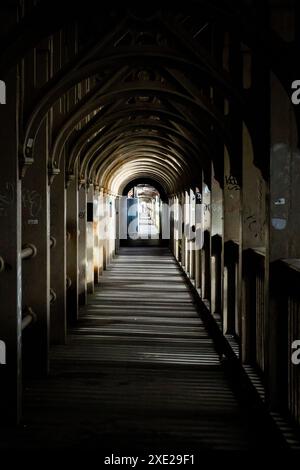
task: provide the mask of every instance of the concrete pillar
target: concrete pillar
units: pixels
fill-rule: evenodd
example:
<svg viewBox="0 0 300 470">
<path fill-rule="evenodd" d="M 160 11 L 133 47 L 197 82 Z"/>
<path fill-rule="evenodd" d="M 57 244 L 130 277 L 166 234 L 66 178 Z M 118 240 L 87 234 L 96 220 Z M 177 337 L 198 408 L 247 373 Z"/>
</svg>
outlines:
<svg viewBox="0 0 300 470">
<path fill-rule="evenodd" d="M 80 185 L 78 196 L 78 235 L 79 233 L 78 242 L 78 287 L 79 305 L 85 305 L 87 298 L 87 209 L 87 193 L 85 185 Z"/>
<path fill-rule="evenodd" d="M 266 211 L 266 184 L 259 169 L 253 164 L 254 156 L 251 138 L 245 124 L 243 130 L 243 184 L 241 197 L 242 199 L 242 257 L 243 269 L 242 292 L 242 298 L 241 307 L 242 311 L 241 338 L 241 353 L 243 362 L 248 363 L 255 361 L 256 335 L 256 281 L 258 273 L 253 271 L 253 253 L 256 253 L 261 259 L 261 263 L 266 265 L 266 244 L 267 236 Z M 260 273 L 260 277 L 265 276 L 265 273 Z M 262 308 L 265 308 L 265 302 L 263 302 Z"/>
<path fill-rule="evenodd" d="M 115 201 L 116 215 L 116 232 L 115 247 L 115 251 L 116 255 L 118 255 L 120 250 L 120 219 L 121 201 L 121 197 L 119 196 L 117 196 Z"/>
<path fill-rule="evenodd" d="M 239 275 L 238 277 L 239 248 L 241 244 L 241 190 L 239 182 L 235 176 L 231 174 L 229 155 L 226 148 L 224 150 L 224 241 L 224 284 L 223 307 L 223 329 L 225 334 L 239 334 Z"/>
<path fill-rule="evenodd" d="M 169 247 L 172 253 L 175 254 L 175 201 L 174 197 L 170 197 L 168 200 L 168 211 L 169 215 L 168 219 L 169 225 Z M 167 230 L 163 227 L 163 231 L 162 232 L 167 234 Z"/>
<path fill-rule="evenodd" d="M 171 212 L 172 210 L 172 230 L 170 235 L 172 243 L 172 252 L 176 259 L 177 259 L 177 221 L 176 223 L 177 215 L 177 205 L 176 196 L 173 196 L 171 201 L 170 208 Z"/>
<path fill-rule="evenodd" d="M 76 170 L 74 179 L 68 181 L 67 190 L 67 265 L 67 276 L 70 282 L 67 292 L 67 317 L 69 324 L 74 325 L 78 318 L 78 176 Z"/>
<path fill-rule="evenodd" d="M 53 344 L 64 344 L 66 337 L 67 317 L 66 313 L 67 303 L 67 295 L 66 291 L 67 285 L 66 281 L 67 277 L 67 250 L 66 227 L 66 204 L 65 171 L 65 159 L 63 155 L 61 162 L 60 174 L 55 177 L 51 186 L 50 207 L 51 216 L 50 229 L 51 236 L 54 237 L 55 245 L 50 249 L 51 269 L 51 287 L 54 291 L 56 295 L 56 300 L 50 305 L 50 339 Z"/>
<path fill-rule="evenodd" d="M 100 217 L 99 213 L 100 207 L 99 208 L 100 200 L 100 192 L 98 188 L 95 188 L 93 200 L 93 239 L 94 237 L 93 246 L 93 255 L 94 277 L 94 283 L 97 284 L 99 283 L 101 274 L 100 251 L 100 236 L 99 217 Z"/>
<path fill-rule="evenodd" d="M 242 200 L 243 204 L 242 211 L 243 233 L 243 249 L 245 250 L 250 248 L 255 249 L 265 249 L 266 240 L 265 236 L 266 230 L 266 185 L 259 169 L 253 163 L 254 156 L 251 138 L 245 125 L 243 128 L 243 179 Z"/>
<path fill-rule="evenodd" d="M 201 271 L 202 273 L 201 278 L 202 294 L 202 298 L 210 301 L 211 295 L 211 249 L 210 245 L 211 223 L 211 192 L 207 184 L 203 180 L 202 185 L 202 190 L 203 212 L 203 246 L 201 260 Z"/>
<path fill-rule="evenodd" d="M 126 196 L 121 196 L 119 200 L 119 235 L 121 242 L 120 242 L 122 245 L 122 240 L 126 240 L 127 239 L 128 231 L 128 212 L 127 207 L 128 205 Z"/>
<path fill-rule="evenodd" d="M 105 264 L 106 268 L 112 261 L 114 255 L 115 241 L 115 204 L 114 197 L 107 192 L 106 192 L 104 196 L 105 204 L 105 215 L 106 235 L 104 244 L 105 248 Z"/>
<path fill-rule="evenodd" d="M 25 330 L 23 356 L 26 373 L 32 375 L 47 375 L 49 367 L 49 340 L 50 288 L 50 188 L 48 178 L 49 124 L 49 115 L 42 122 L 34 143 L 33 151 L 34 163 L 27 171 L 23 179 L 22 194 L 22 244 L 31 243 L 37 248 L 37 256 L 23 262 L 23 307 L 31 307 L 37 316 L 37 321 L 32 327 Z M 49 43 L 46 39 L 35 51 L 35 71 L 31 62 L 32 54 L 28 62 L 28 72 L 26 76 L 27 81 L 33 80 L 37 89 L 43 86 L 48 78 Z M 27 89 L 25 80 L 25 93 Z M 29 89 L 32 83 L 28 83 Z"/>
<path fill-rule="evenodd" d="M 194 191 L 190 188 L 189 201 L 189 240 L 190 238 L 189 245 L 189 274 L 192 280 L 193 279 L 195 278 L 195 237 L 196 233 L 195 206 L 196 204 L 195 199 L 195 195 Z"/>
<path fill-rule="evenodd" d="M 109 228 L 109 260 L 110 264 L 115 255 L 115 251 L 116 231 L 116 200 L 115 196 L 111 195 L 110 195 L 108 199 L 108 206 Z"/>
<path fill-rule="evenodd" d="M 5 263 L 0 273 L 0 293 L 1 303 L 0 326 L 0 414 L 2 424 L 15 424 L 19 422 L 21 415 L 21 329 L 22 313 L 22 264 L 20 256 L 21 246 L 21 182 L 19 178 L 18 145 L 19 97 L 18 93 L 19 79 L 19 71 L 16 66 L 5 76 L 0 77 L 6 82 L 6 104 L 0 106 L 0 134 L 1 156 L 0 189 L 0 222 L 1 226 L 0 247 L 0 255 Z M 10 18 L 1 16 L 3 23 Z"/>
<path fill-rule="evenodd" d="M 87 212 L 86 235 L 86 243 L 87 265 L 87 293 L 91 295 L 94 291 L 94 225 L 94 185 L 89 185 L 87 192 Z"/>
<path fill-rule="evenodd" d="M 195 245 L 195 286 L 199 293 L 201 293 L 200 288 L 201 290 L 201 264 L 202 260 L 201 259 L 203 244 L 203 237 L 204 233 L 203 226 L 203 213 L 204 215 L 202 200 L 202 184 L 201 187 L 201 191 L 197 186 L 195 194 L 195 234 L 196 238 Z"/>
<path fill-rule="evenodd" d="M 211 312 L 222 315 L 222 309 L 223 273 L 223 218 L 223 192 L 218 181 L 214 178 L 214 171 L 212 171 L 211 196 L 211 275 Z"/>
<path fill-rule="evenodd" d="M 78 215 L 79 209 L 78 202 L 79 166 L 77 162 L 74 169 L 74 173 L 73 177 L 67 175 L 67 235 L 67 277 L 68 281 L 67 298 L 67 320 L 70 325 L 74 325 L 78 318 L 78 291 L 79 279 L 78 256 L 78 240 L 79 236 L 78 219 Z M 77 52 L 78 46 L 77 33 L 77 29 L 76 25 L 70 25 L 64 32 L 63 36 L 64 44 L 64 52 L 63 59 L 67 62 L 71 60 Z M 72 87 L 64 97 L 64 101 L 66 112 L 68 112 L 73 108 L 77 101 L 77 95 L 78 87 Z"/>
<path fill-rule="evenodd" d="M 300 171 L 300 151 L 298 147 L 298 137 L 297 126 L 293 106 L 289 97 L 276 77 L 272 73 L 271 78 L 271 147 L 270 180 L 270 263 L 280 258 L 294 258 L 299 257 L 300 253 L 299 219 L 300 213 L 299 201 L 300 197 L 299 183 Z"/>
<path fill-rule="evenodd" d="M 99 201 L 99 223 L 98 221 L 99 227 L 99 272 L 101 276 L 106 266 L 105 263 L 106 262 L 105 257 L 105 239 L 106 235 L 105 228 L 105 201 L 104 197 L 103 188 L 100 192 Z"/>
<path fill-rule="evenodd" d="M 103 213 L 102 217 L 103 229 L 103 238 L 102 242 L 103 246 L 103 269 L 106 270 L 106 269 L 109 264 L 109 239 L 108 241 L 109 233 L 109 228 L 108 207 L 108 196 L 106 191 L 104 191 L 103 194 L 102 205 L 103 203 Z"/>
<path fill-rule="evenodd" d="M 299 231 L 300 209 L 300 151 L 298 147 L 298 134 L 294 110 L 290 98 L 275 75 L 271 74 L 271 108 L 270 112 L 271 122 L 270 189 L 268 201 L 270 205 L 269 234 L 269 261 L 270 287 L 267 292 L 269 296 L 269 303 L 268 316 L 266 320 L 266 327 L 268 338 L 268 342 L 266 375 L 268 379 L 268 397 L 271 409 L 278 409 L 282 404 L 287 403 L 287 375 L 288 363 L 291 359 L 286 352 L 292 348 L 291 344 L 287 344 L 288 320 L 291 311 L 282 312 L 282 298 L 288 294 L 284 290 L 284 283 L 276 271 L 276 262 L 280 259 L 300 259 L 300 238 Z M 300 328 L 295 328 L 291 336 L 291 341 L 299 339 L 297 335 Z M 282 290 L 278 292 L 279 283 Z"/>
<path fill-rule="evenodd" d="M 185 224 L 186 216 L 186 197 L 185 193 L 181 193 L 180 195 L 179 202 L 181 210 L 182 217 L 182 221 L 181 242 L 181 263 L 184 269 L 186 269 L 186 228 Z"/>
<path fill-rule="evenodd" d="M 256 165 L 258 160 L 267 164 L 269 147 L 268 140 L 269 129 L 268 78 L 268 72 L 265 68 L 265 63 L 247 47 L 242 46 L 243 60 L 243 87 L 251 97 L 251 102 L 254 103 L 253 110 L 254 118 L 256 118 L 257 109 L 260 108 L 261 120 L 253 137 L 253 141 L 245 124 L 243 124 L 242 135 L 242 187 L 241 196 L 242 218 L 242 250 L 240 250 L 240 270 L 239 274 L 242 280 L 241 284 L 240 307 L 242 314 L 239 330 L 241 349 L 241 358 L 244 363 L 257 363 L 256 356 L 257 344 L 263 341 L 257 339 L 257 316 L 264 316 L 264 312 L 267 307 L 267 297 L 266 293 L 267 285 L 265 281 L 267 270 L 267 255 L 266 244 L 268 237 L 268 223 L 266 223 L 266 203 L 267 199 L 266 184 L 261 171 Z M 265 292 L 261 292 L 265 284 Z"/>
<path fill-rule="evenodd" d="M 181 197 L 182 211 L 182 224 L 183 228 L 182 233 L 182 263 L 186 273 L 188 273 L 189 267 L 188 243 L 189 225 L 189 195 L 187 191 L 183 192 Z"/>
<path fill-rule="evenodd" d="M 179 207 L 178 196 L 176 195 L 173 200 L 174 216 L 174 255 L 178 261 L 179 258 L 179 248 L 180 230 L 181 224 L 180 220 Z"/>
<path fill-rule="evenodd" d="M 190 191 L 185 191 L 185 205 L 184 209 L 185 223 L 185 230 L 184 234 L 185 240 L 185 270 L 188 275 L 190 272 Z"/>
<path fill-rule="evenodd" d="M 66 280 L 67 276 L 66 265 L 66 199 L 65 174 L 65 150 L 61 158 L 59 172 L 54 178 L 50 190 L 50 234 L 55 240 L 55 244 L 50 250 L 50 284 L 56 295 L 56 301 L 50 304 L 50 343 L 57 344 L 64 344 L 66 337 L 66 329 L 67 325 L 66 316 L 66 294 Z M 63 59 L 63 53 L 64 47 L 62 37 L 62 33 L 56 33 L 53 38 L 53 52 L 52 69 L 53 75 L 60 70 Z M 51 124 L 56 127 L 62 122 L 64 115 L 64 107 L 61 99 L 52 107 L 52 117 Z M 48 175 L 51 179 L 51 168 Z"/>
</svg>

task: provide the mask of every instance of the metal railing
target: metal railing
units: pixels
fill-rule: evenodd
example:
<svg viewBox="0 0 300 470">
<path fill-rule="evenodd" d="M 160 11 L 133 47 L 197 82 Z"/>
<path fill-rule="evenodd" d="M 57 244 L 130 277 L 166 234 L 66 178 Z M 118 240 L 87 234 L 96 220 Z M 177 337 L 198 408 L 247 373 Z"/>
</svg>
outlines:
<svg viewBox="0 0 300 470">
<path fill-rule="evenodd" d="M 31 307 L 25 307 L 23 312 L 22 325 L 22 331 L 30 325 L 31 325 L 37 321 L 37 316 Z M 36 257 L 38 252 L 36 246 L 29 243 L 22 246 L 21 255 L 21 260 L 28 260 Z M 55 302 L 57 297 L 55 292 L 51 287 L 49 296 L 51 304 Z M 54 248 L 56 245 L 56 241 L 55 237 L 51 236 L 50 239 L 50 249 Z M 5 264 L 3 260 L 3 268 L 0 257 L 0 271 L 1 273 L 1 268 L 5 269 Z"/>
<path fill-rule="evenodd" d="M 56 301 L 57 297 L 56 293 L 51 287 L 50 290 L 50 303 L 52 304 Z"/>
<path fill-rule="evenodd" d="M 72 281 L 70 277 L 67 277 L 66 280 L 66 285 L 67 291 L 72 285 Z"/>
<path fill-rule="evenodd" d="M 31 307 L 26 307 L 23 312 L 22 325 L 22 331 L 27 327 L 37 321 L 37 317 L 35 313 L 32 309 Z"/>
<path fill-rule="evenodd" d="M 22 245 L 21 254 L 21 259 L 24 260 L 32 259 L 32 258 L 36 257 L 37 253 L 37 249 L 35 245 L 30 243 L 29 243 Z M 6 266 L 4 259 L 0 256 L 0 273 L 4 271 Z M 50 248 L 55 248 L 57 242 L 55 237 L 51 236 L 50 239 Z"/>
<path fill-rule="evenodd" d="M 35 257 L 37 254 L 37 248 L 32 244 L 26 244 L 22 246 L 21 255 L 21 259 L 24 260 L 30 259 Z"/>
<path fill-rule="evenodd" d="M 56 238 L 54 236 L 50 236 L 50 246 L 51 250 L 52 248 L 56 248 L 55 247 L 57 243 L 57 242 Z"/>
</svg>

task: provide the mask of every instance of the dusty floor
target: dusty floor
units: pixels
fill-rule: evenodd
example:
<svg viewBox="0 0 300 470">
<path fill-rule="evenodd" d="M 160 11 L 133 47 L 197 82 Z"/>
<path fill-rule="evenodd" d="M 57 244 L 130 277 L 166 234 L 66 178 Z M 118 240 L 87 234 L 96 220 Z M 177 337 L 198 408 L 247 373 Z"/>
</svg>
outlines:
<svg viewBox="0 0 300 470">
<path fill-rule="evenodd" d="M 2 431 L 1 447 L 14 447 L 22 449 L 57 448 L 97 449 L 105 453 L 111 452 L 158 451 L 195 452 L 221 450 L 265 450 L 283 447 L 282 441 L 268 421 L 263 418 L 255 404 L 248 400 L 247 391 L 233 385 L 225 366 L 220 360 L 199 316 L 191 293 L 175 261 L 166 248 L 123 248 L 120 255 L 104 274 L 101 283 L 82 310 L 78 326 L 70 331 L 67 345 L 51 348 L 51 374 L 47 379 L 27 381 L 24 397 L 24 423 L 18 430 Z"/>
</svg>

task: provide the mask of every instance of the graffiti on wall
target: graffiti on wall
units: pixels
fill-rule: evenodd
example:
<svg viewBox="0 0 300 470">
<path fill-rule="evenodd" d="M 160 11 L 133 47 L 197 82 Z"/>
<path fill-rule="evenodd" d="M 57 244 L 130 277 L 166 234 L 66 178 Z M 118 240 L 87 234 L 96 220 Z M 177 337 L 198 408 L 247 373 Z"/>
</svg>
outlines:
<svg viewBox="0 0 300 470">
<path fill-rule="evenodd" d="M 13 205 L 14 201 L 15 201 L 14 186 L 12 183 L 7 182 L 5 185 L 4 190 L 0 191 L 0 216 L 7 216 L 9 208 Z"/>
<path fill-rule="evenodd" d="M 225 176 L 225 181 L 226 189 L 229 191 L 239 191 L 240 189 L 240 185 L 239 187 L 238 181 L 236 177 L 232 175 L 229 175 Z"/>
<path fill-rule="evenodd" d="M 22 191 L 22 200 L 23 208 L 28 210 L 28 216 L 33 218 L 37 217 L 40 212 L 42 208 L 42 200 L 41 196 L 39 192 L 35 190 L 29 190 L 25 189 L 23 190 Z"/>
</svg>

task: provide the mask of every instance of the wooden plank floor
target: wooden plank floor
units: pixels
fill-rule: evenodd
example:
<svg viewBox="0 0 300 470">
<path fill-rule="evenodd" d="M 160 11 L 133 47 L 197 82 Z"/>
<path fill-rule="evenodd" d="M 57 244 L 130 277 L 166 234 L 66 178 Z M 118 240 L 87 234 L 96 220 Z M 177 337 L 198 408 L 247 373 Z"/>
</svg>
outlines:
<svg viewBox="0 0 300 470">
<path fill-rule="evenodd" d="M 154 449 L 183 451 L 269 449 L 282 444 L 274 430 L 243 395 L 237 394 L 201 321 L 191 293 L 175 261 L 166 248 L 124 248 L 105 273 L 94 294 L 89 297 L 88 305 L 81 309 L 81 315 L 77 327 L 69 332 L 67 345 L 54 347 L 51 351 L 51 375 L 46 379 L 28 381 L 24 399 L 25 411 L 24 420 L 25 426 L 14 439 L 14 444 L 22 448 L 58 448 L 63 447 L 121 451 Z"/>
</svg>

